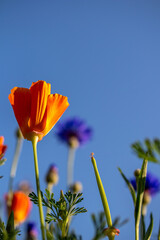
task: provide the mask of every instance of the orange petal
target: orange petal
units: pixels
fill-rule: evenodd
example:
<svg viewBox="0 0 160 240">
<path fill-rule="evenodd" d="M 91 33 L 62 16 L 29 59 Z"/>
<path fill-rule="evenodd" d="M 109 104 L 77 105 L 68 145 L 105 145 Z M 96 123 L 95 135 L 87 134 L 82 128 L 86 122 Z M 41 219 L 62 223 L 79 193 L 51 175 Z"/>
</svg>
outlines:
<svg viewBox="0 0 160 240">
<path fill-rule="evenodd" d="M 30 115 L 31 107 L 31 97 L 30 90 L 26 88 L 20 88 L 16 87 L 11 90 L 11 93 L 8 98 L 13 108 L 14 112 L 16 118 L 20 128 L 24 137 L 25 138 L 26 138 L 26 134 L 29 130 L 28 123 Z"/>
<path fill-rule="evenodd" d="M 0 145 L 3 145 L 4 141 L 4 137 L 2 136 L 0 136 Z"/>
<path fill-rule="evenodd" d="M 40 132 L 44 130 L 46 123 L 46 119 L 44 116 L 46 109 L 48 96 L 50 93 L 50 88 L 51 88 L 50 84 L 46 83 L 45 81 L 39 80 L 38 82 L 34 83 L 32 83 L 32 85 L 30 89 L 31 95 L 31 111 L 30 120 L 29 124 L 32 130 Z"/>
<path fill-rule="evenodd" d="M 12 203 L 10 211 L 12 211 L 13 209 L 14 215 L 14 219 L 17 224 L 19 224 L 25 221 L 28 216 L 29 212 L 30 214 L 31 207 L 31 203 L 29 197 L 22 192 L 20 191 L 16 191 L 18 192 L 15 192 L 13 196 Z"/>
<path fill-rule="evenodd" d="M 47 109 L 46 108 L 47 114 L 47 119 L 46 126 L 43 132 L 44 135 L 46 135 L 53 127 L 65 111 L 68 107 L 69 106 L 68 99 L 68 98 L 59 94 L 52 94 L 48 96 Z"/>
<path fill-rule="evenodd" d="M 2 159 L 2 157 L 3 157 L 5 152 L 7 148 L 7 145 L 2 144 L 4 143 L 4 138 L 2 135 L 0 138 L 0 159 Z"/>
</svg>

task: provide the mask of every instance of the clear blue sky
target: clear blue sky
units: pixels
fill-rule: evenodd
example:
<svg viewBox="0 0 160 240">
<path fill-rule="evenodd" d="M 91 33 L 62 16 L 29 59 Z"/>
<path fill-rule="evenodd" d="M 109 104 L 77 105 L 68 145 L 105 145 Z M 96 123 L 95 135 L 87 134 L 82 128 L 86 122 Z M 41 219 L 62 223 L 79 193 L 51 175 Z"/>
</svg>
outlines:
<svg viewBox="0 0 160 240">
<path fill-rule="evenodd" d="M 0 170 L 0 175 L 5 176 L 1 180 L 0 194 L 2 197 L 7 190 L 9 173 L 14 152 L 15 142 L 14 134 L 17 124 L 7 96 L 14 86 L 30 88 L 31 83 L 41 79 L 52 84 L 52 93 L 59 93 L 68 96 L 70 106 L 61 119 L 73 116 L 79 116 L 86 120 L 88 124 L 94 128 L 94 136 L 91 142 L 77 151 L 75 166 L 75 180 L 81 181 L 83 185 L 84 199 L 83 205 L 87 208 L 88 213 L 76 217 L 72 226 L 82 235 L 84 240 L 89 240 L 93 235 L 93 227 L 91 221 L 90 214 L 102 210 L 102 206 L 89 156 L 91 152 L 95 153 L 96 160 L 107 195 L 110 206 L 112 217 L 121 216 L 121 219 L 130 218 L 129 223 L 121 228 L 121 232 L 117 240 L 134 239 L 134 227 L 132 199 L 117 169 L 119 165 L 127 176 L 131 177 L 134 170 L 141 166 L 141 161 L 134 156 L 130 148 L 130 144 L 138 140 L 142 140 L 146 137 L 160 137 L 160 1 L 139 1 L 123 0 L 119 1 L 107 0 L 54 0 L 46 1 L 38 0 L 32 1 L 0 0 L 0 75 L 1 84 L 0 93 L 0 104 L 1 114 L 0 135 L 5 136 L 5 143 L 9 146 L 6 155 L 8 161 Z M 53 129 L 38 145 L 39 163 L 41 179 L 41 189 L 45 188 L 44 178 L 50 163 L 55 162 L 59 168 L 60 181 L 54 190 L 57 199 L 60 189 L 66 190 L 66 178 L 67 148 L 56 139 Z M 31 143 L 25 140 L 14 186 L 24 179 L 29 180 L 35 190 L 35 181 Z M 148 211 L 152 211 L 155 219 L 153 233 L 157 233 L 160 216 L 159 206 L 160 194 L 153 199 Z M 148 169 L 160 177 L 160 166 L 150 163 Z M 38 220 L 38 211 L 35 206 L 29 219 Z"/>
</svg>

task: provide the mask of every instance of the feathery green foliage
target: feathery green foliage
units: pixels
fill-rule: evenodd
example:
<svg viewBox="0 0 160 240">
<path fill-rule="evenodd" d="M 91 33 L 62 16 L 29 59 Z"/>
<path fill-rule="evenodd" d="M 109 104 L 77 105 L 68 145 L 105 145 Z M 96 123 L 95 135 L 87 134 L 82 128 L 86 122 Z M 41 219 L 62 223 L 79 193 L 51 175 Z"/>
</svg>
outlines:
<svg viewBox="0 0 160 240">
<path fill-rule="evenodd" d="M 50 209 L 52 211 L 51 212 L 47 214 L 45 222 L 49 223 L 53 222 L 57 223 L 57 228 L 59 228 L 61 232 L 62 239 L 67 239 L 65 238 L 70 236 L 68 234 L 71 218 L 71 217 L 80 213 L 84 213 L 88 211 L 83 207 L 77 207 L 76 205 L 83 201 L 82 194 L 83 193 L 72 193 L 69 191 L 63 195 L 63 191 L 61 191 L 60 198 L 57 202 L 54 198 L 54 194 L 49 192 L 46 188 L 44 195 L 42 191 L 41 193 L 42 201 L 43 206 Z M 38 205 L 38 199 L 37 195 L 33 192 L 29 194 L 31 201 L 35 203 L 34 204 Z M 72 234 L 69 239 L 77 239 L 75 234 Z M 50 240 L 54 239 L 54 237 L 53 239 L 48 231 L 48 239 Z"/>
<path fill-rule="evenodd" d="M 2 221 L 0 218 L 0 240 L 16 240 L 16 236 L 19 235 L 20 231 L 19 230 L 14 228 L 14 215 L 12 211 L 11 213 L 8 220 L 7 225 L 6 227 L 3 221 L 2 223 Z"/>
<path fill-rule="evenodd" d="M 160 155 L 160 141 L 159 139 L 155 139 L 152 141 L 148 139 L 146 139 L 145 138 L 144 143 L 142 143 L 138 141 L 132 144 L 131 147 L 136 155 L 140 158 L 143 159 L 147 159 L 149 161 L 156 163 L 160 163 L 160 159 L 159 159 L 158 155 Z"/>
</svg>

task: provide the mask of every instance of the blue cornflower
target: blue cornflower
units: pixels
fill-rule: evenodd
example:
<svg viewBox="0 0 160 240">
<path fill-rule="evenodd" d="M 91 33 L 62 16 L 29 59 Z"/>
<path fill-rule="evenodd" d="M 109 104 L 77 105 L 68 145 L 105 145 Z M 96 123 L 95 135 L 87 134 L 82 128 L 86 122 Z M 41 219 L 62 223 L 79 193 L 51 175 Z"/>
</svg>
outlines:
<svg viewBox="0 0 160 240">
<path fill-rule="evenodd" d="M 84 121 L 77 117 L 73 117 L 57 124 L 57 135 L 59 138 L 61 140 L 65 142 L 69 145 L 71 146 L 74 145 L 73 147 L 85 144 L 87 141 L 91 139 L 93 132 L 92 128 L 88 127 Z M 76 145 L 75 143 L 76 141 Z"/>
<path fill-rule="evenodd" d="M 36 224 L 33 222 L 29 222 L 27 225 L 27 229 L 28 239 L 31 239 L 31 237 L 36 240 L 38 235 L 38 230 Z"/>
<path fill-rule="evenodd" d="M 155 195 L 157 193 L 160 191 L 160 180 L 152 174 L 151 173 L 147 173 L 145 187 L 145 192 L 146 192 L 151 196 Z M 134 179 L 130 179 L 132 180 L 130 181 L 135 190 L 137 190 L 136 181 L 135 177 Z"/>
</svg>

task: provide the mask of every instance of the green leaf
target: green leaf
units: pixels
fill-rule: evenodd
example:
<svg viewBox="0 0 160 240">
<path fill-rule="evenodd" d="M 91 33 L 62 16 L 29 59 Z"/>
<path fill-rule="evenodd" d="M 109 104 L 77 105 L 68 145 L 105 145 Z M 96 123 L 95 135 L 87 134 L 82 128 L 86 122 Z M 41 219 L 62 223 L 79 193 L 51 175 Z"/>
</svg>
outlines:
<svg viewBox="0 0 160 240">
<path fill-rule="evenodd" d="M 151 236 L 153 228 L 153 217 L 151 213 L 150 215 L 150 223 L 146 233 L 145 236 L 144 240 L 149 240 Z"/>
<path fill-rule="evenodd" d="M 87 211 L 84 207 L 77 207 L 75 206 L 83 200 L 82 195 L 82 193 L 76 194 L 72 193 L 69 191 L 65 194 L 64 195 L 62 190 L 60 194 L 60 198 L 57 202 L 54 198 L 54 194 L 49 192 L 49 191 L 47 188 L 44 195 L 42 191 L 41 194 L 42 202 L 43 206 L 44 206 L 50 209 L 50 213 L 48 213 L 45 220 L 47 223 L 56 222 L 56 223 L 61 231 L 62 231 L 62 228 L 67 230 L 66 231 L 68 232 L 68 230 L 70 222 L 69 220 L 71 216 L 76 215 L 80 213 L 83 213 Z M 34 204 L 38 205 L 38 199 L 37 195 L 33 192 L 29 194 L 29 196 L 32 202 L 34 202 Z"/>
<path fill-rule="evenodd" d="M 153 143 L 152 145 L 154 150 L 160 155 L 160 140 L 159 139 L 155 139 L 154 138 Z"/>
<path fill-rule="evenodd" d="M 159 160 L 156 158 L 154 150 L 156 150 L 158 146 L 159 142 L 158 144 L 156 141 L 157 145 L 153 143 L 148 139 L 145 139 L 143 144 L 138 141 L 132 144 L 131 147 L 136 155 L 140 158 L 143 159 L 147 159 L 147 160 L 155 163 L 159 163 L 160 165 L 160 160 Z"/>
<path fill-rule="evenodd" d="M 95 231 L 94 236 L 92 240 L 97 240 L 103 238 L 104 238 L 103 231 L 106 225 L 106 220 L 105 213 L 103 212 L 101 212 L 95 215 L 96 214 L 93 214 L 91 215 Z"/>
<path fill-rule="evenodd" d="M 118 217 L 114 220 L 113 225 L 114 227 L 119 228 L 126 224 L 127 222 L 128 224 L 129 219 L 124 219 L 124 220 L 120 222 L 120 217 Z"/>
<path fill-rule="evenodd" d="M 128 179 L 126 177 L 120 168 L 118 168 L 119 171 L 127 185 L 131 194 L 133 200 L 134 206 L 136 203 L 136 194 L 134 189 L 132 185 Z"/>
<path fill-rule="evenodd" d="M 4 240 L 8 240 L 8 235 L 5 227 L 4 222 L 2 222 L 1 218 L 0 221 L 0 239 Z"/>
<path fill-rule="evenodd" d="M 9 233 L 10 233 L 14 231 L 14 215 L 13 211 L 11 211 L 7 224 L 6 229 L 8 234 Z"/>
<path fill-rule="evenodd" d="M 144 215 L 142 215 L 141 218 L 140 227 L 141 239 L 144 239 L 146 230 L 145 231 L 145 226 Z"/>
<path fill-rule="evenodd" d="M 0 162 L 0 166 L 4 165 L 4 163 L 5 163 L 7 159 L 3 158 L 5 159 L 1 159 Z"/>
</svg>

